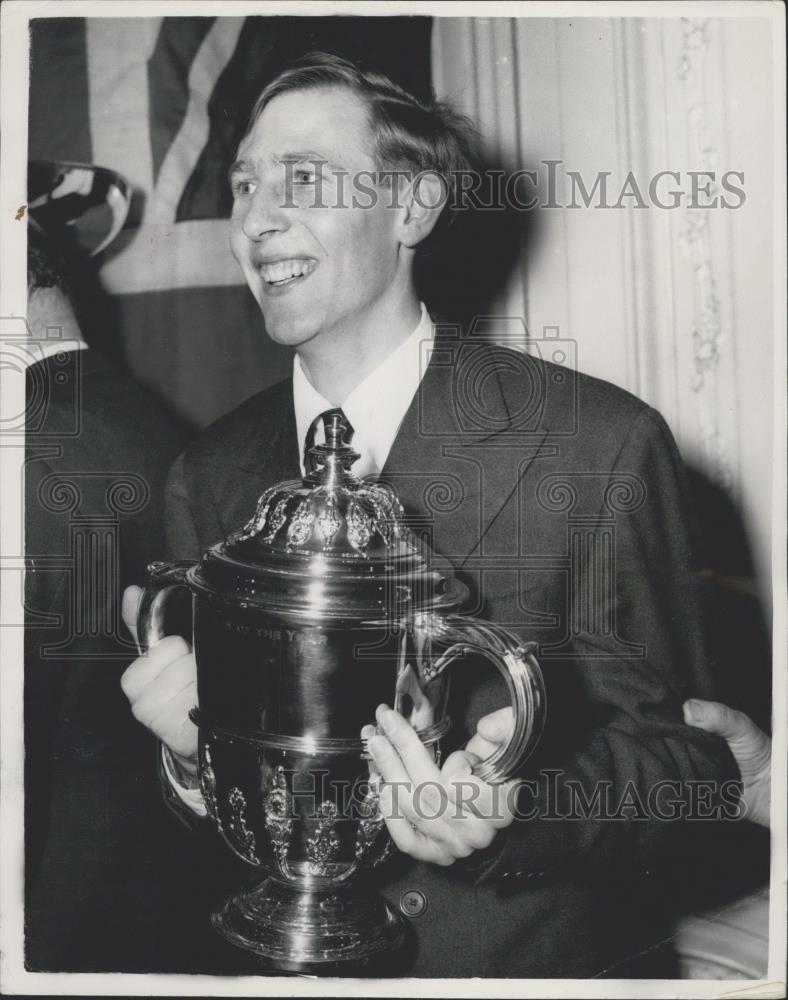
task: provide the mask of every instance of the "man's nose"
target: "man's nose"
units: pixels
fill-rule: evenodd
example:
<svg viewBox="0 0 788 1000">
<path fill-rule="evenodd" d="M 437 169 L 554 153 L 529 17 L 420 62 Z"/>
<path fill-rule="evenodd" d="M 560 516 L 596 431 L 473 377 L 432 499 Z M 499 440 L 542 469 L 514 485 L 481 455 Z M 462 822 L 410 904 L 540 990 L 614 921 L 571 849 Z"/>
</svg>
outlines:
<svg viewBox="0 0 788 1000">
<path fill-rule="evenodd" d="M 242 223 L 243 230 L 248 239 L 255 241 L 262 239 L 266 234 L 286 229 L 289 223 L 284 203 L 283 192 L 278 184 L 260 184 L 250 199 Z"/>
</svg>

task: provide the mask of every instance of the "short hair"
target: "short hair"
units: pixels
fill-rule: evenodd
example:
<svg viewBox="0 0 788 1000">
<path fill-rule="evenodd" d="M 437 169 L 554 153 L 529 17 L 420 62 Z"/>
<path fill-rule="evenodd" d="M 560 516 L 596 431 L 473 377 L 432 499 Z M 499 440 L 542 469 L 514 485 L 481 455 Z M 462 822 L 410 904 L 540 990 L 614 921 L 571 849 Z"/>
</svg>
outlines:
<svg viewBox="0 0 788 1000">
<path fill-rule="evenodd" d="M 345 57 L 325 52 L 313 52 L 298 58 L 266 85 L 255 102 L 245 134 L 249 133 L 267 105 L 276 97 L 289 92 L 334 87 L 345 87 L 362 99 L 367 106 L 374 144 L 372 152 L 378 169 L 436 173 L 445 183 L 445 205 L 438 222 L 441 230 L 451 223 L 462 192 L 461 176 L 478 167 L 480 160 L 480 142 L 478 133 L 471 120 L 435 98 L 434 92 L 425 101 L 414 96 L 382 73 L 365 69 Z"/>
<path fill-rule="evenodd" d="M 27 275 L 28 294 L 47 288 L 58 288 L 69 298 L 71 291 L 68 270 L 65 258 L 56 241 L 31 219 L 28 224 Z"/>
</svg>

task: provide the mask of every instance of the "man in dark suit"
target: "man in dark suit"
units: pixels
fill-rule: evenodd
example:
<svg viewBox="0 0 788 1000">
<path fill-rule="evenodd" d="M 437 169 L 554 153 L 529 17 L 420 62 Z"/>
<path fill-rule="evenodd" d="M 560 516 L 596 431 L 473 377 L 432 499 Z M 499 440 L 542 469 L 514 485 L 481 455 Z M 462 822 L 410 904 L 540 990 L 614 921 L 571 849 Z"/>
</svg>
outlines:
<svg viewBox="0 0 788 1000">
<path fill-rule="evenodd" d="M 655 410 L 608 384 L 447 329 L 436 334 L 413 284 L 416 253 L 446 224 L 443 193 L 468 165 L 469 135 L 447 108 L 418 102 L 389 82 L 337 59 L 315 57 L 280 75 L 260 96 L 231 174 L 234 201 L 230 244 L 265 317 L 268 335 L 296 349 L 293 378 L 253 398 L 209 429 L 174 465 L 168 491 L 168 543 L 172 557 L 191 559 L 247 521 L 263 488 L 300 473 L 305 440 L 320 432 L 320 412 L 340 405 L 354 429 L 361 474 L 378 475 L 396 487 L 407 513 L 426 529 L 436 550 L 449 557 L 473 595 L 468 609 L 539 641 L 549 706 L 546 733 L 517 793 L 495 812 L 467 807 L 427 819 L 415 808 L 415 786 L 441 780 L 451 798 L 476 759 L 507 738 L 508 710 L 499 683 L 478 663 L 468 662 L 454 689 L 455 750 L 439 770 L 403 718 L 382 706 L 369 747 L 388 787 L 410 781 L 411 793 L 385 803 L 387 824 L 401 855 L 376 873 L 385 896 L 410 919 L 410 943 L 387 972 L 412 976 L 587 976 L 630 971 L 621 963 L 657 938 L 662 900 L 651 876 L 676 847 L 694 782 L 706 783 L 717 808 L 723 783 L 737 774 L 724 743 L 684 724 L 680 706 L 687 694 L 709 692 L 694 591 L 689 520 L 681 463 L 668 429 Z M 163 742 L 172 800 L 201 811 L 195 783 L 196 734 L 185 713 L 196 699 L 194 661 L 184 640 L 169 636 L 131 666 L 122 681 L 135 713 Z M 343 199 L 342 177 L 377 176 L 373 204 Z M 131 622 L 138 593 L 128 592 L 124 615 Z M 480 782 L 481 802 L 493 799 L 493 788 Z"/>
<path fill-rule="evenodd" d="M 136 652 L 118 617 L 118 600 L 123 587 L 143 574 L 148 560 L 161 550 L 164 482 L 169 465 L 188 439 L 184 428 L 154 398 L 85 344 L 68 295 L 68 263 L 51 238 L 31 222 L 29 230 L 28 293 L 28 352 L 33 362 L 27 369 L 25 496 L 26 608 L 24 710 L 25 716 L 26 968 L 51 971 L 146 970 L 167 958 L 165 941 L 178 893 L 158 855 L 170 831 L 169 816 L 145 780 L 156 752 L 150 734 L 131 720 L 117 680 Z"/>
</svg>

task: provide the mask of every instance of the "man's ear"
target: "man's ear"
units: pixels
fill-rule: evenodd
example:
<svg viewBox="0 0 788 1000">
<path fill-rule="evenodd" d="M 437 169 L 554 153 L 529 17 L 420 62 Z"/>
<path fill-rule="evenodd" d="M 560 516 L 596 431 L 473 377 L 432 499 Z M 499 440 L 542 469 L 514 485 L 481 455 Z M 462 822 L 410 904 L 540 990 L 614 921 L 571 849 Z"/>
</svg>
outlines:
<svg viewBox="0 0 788 1000">
<path fill-rule="evenodd" d="M 400 242 L 410 248 L 414 248 L 430 234 L 446 204 L 448 196 L 448 190 L 445 180 L 433 171 L 424 171 L 416 176 L 410 184 L 403 200 L 403 213 L 400 231 Z"/>
</svg>

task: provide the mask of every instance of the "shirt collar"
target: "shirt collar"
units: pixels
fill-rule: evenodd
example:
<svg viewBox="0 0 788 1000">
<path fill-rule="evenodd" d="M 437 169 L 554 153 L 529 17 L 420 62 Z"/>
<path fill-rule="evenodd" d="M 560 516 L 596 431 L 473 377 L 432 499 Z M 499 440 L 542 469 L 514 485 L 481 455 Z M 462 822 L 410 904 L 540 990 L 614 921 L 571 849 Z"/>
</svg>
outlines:
<svg viewBox="0 0 788 1000">
<path fill-rule="evenodd" d="M 55 338 L 47 340 L 30 340 L 29 359 L 29 366 L 59 353 L 67 353 L 80 350 L 85 350 L 88 346 L 85 341 L 77 339 L 66 339 L 62 340 Z"/>
<path fill-rule="evenodd" d="M 420 383 L 429 361 L 434 334 L 432 322 L 425 305 L 421 302 L 421 318 L 411 335 L 390 354 L 356 386 L 341 405 L 346 416 L 354 428 L 353 447 L 361 456 L 352 468 L 357 474 L 363 476 L 379 474 L 385 463 L 403 419 Z M 309 383 L 296 353 L 293 368 L 293 397 L 299 445 L 299 461 L 304 472 L 302 451 L 308 428 L 321 413 L 334 407 Z M 322 428 L 317 428 L 316 443 L 323 442 Z"/>
</svg>

